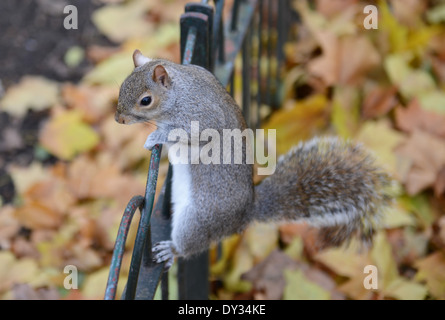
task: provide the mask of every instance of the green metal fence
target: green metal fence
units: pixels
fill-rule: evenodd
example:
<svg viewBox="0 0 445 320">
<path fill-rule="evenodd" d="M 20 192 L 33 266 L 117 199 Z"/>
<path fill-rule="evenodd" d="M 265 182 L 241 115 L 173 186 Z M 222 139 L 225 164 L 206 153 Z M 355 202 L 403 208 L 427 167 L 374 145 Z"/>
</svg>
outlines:
<svg viewBox="0 0 445 320">
<path fill-rule="evenodd" d="M 234 0 L 228 17 L 224 17 L 225 0 L 214 0 L 211 6 L 207 0 L 199 3 L 190 3 L 185 6 L 185 13 L 180 17 L 181 35 L 181 55 L 182 63 L 199 65 L 213 72 L 222 84 L 227 87 L 232 96 L 237 94 L 234 82 L 237 60 L 240 56 L 241 68 L 241 105 L 247 125 L 252 128 L 260 127 L 260 108 L 265 105 L 276 109 L 279 105 L 279 88 L 281 77 L 281 68 L 284 61 L 283 46 L 287 38 L 289 27 L 295 16 L 291 9 L 289 0 Z M 132 256 L 128 280 L 121 299 L 153 299 L 158 286 L 161 286 L 162 299 L 168 299 L 168 274 L 164 270 L 164 264 L 158 264 L 152 261 L 152 243 L 170 239 L 171 229 L 171 206 L 170 199 L 172 170 L 169 166 L 168 174 L 156 204 L 153 209 L 162 145 L 156 145 L 151 153 L 145 196 L 136 196 L 131 199 L 124 213 L 117 236 L 105 295 L 105 299 L 110 300 L 115 298 L 120 269 L 125 248 L 125 243 L 133 216 L 139 208 L 141 215 Z M 209 261 L 208 251 L 188 260 L 178 259 L 178 299 L 208 299 L 209 293 L 208 271 Z"/>
</svg>

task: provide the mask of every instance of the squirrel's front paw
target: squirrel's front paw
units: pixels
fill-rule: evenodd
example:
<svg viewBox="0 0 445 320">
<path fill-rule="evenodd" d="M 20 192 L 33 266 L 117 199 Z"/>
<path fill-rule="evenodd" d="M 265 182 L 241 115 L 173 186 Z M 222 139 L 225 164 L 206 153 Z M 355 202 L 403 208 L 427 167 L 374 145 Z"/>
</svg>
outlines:
<svg viewBox="0 0 445 320">
<path fill-rule="evenodd" d="M 145 145 L 144 143 L 144 148 L 148 150 L 152 150 L 155 145 L 159 143 L 154 139 L 153 139 L 151 135 L 146 139 Z"/>
<path fill-rule="evenodd" d="M 168 269 L 170 268 L 174 261 L 176 251 L 174 248 L 172 241 L 161 241 L 153 246 L 152 253 L 153 251 L 153 260 L 158 263 L 166 262 L 165 263 L 165 268 Z"/>
<path fill-rule="evenodd" d="M 144 145 L 144 148 L 148 150 L 152 150 L 155 145 L 158 144 L 162 144 L 166 142 L 165 135 L 162 133 L 158 131 L 154 131 L 148 136 Z"/>
</svg>

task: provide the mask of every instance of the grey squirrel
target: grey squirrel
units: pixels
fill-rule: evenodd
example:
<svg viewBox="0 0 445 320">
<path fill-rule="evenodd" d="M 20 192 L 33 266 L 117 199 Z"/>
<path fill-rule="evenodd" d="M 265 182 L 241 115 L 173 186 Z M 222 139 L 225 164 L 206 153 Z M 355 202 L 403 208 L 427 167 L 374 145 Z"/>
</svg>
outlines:
<svg viewBox="0 0 445 320">
<path fill-rule="evenodd" d="M 383 209 L 389 204 L 391 197 L 386 190 L 391 181 L 388 175 L 375 165 L 372 157 L 359 145 L 332 138 L 316 138 L 295 147 L 288 153 L 278 159 L 275 173 L 267 177 L 256 187 L 253 182 L 253 166 L 249 164 L 173 164 L 172 195 L 173 212 L 171 241 L 160 242 L 153 247 L 155 262 L 165 262 L 169 267 L 176 256 L 189 257 L 208 248 L 210 244 L 232 234 L 241 232 L 253 221 L 305 221 L 319 228 L 323 243 L 330 245 L 339 245 L 357 235 L 364 241 L 370 240 Z M 156 144 L 171 146 L 168 135 L 171 130 L 181 128 L 190 135 L 190 122 L 199 121 L 200 131 L 210 128 L 220 131 L 224 129 L 245 129 L 246 125 L 239 107 L 213 74 L 201 67 L 193 65 L 181 65 L 162 59 L 148 59 L 137 49 L 133 54 L 134 70 L 121 85 L 115 118 L 117 122 L 125 124 L 155 121 L 157 129 L 147 137 L 145 148 L 150 149 Z M 244 144 L 242 151 L 245 156 L 246 149 Z M 190 149 L 190 142 L 185 146 Z"/>
</svg>

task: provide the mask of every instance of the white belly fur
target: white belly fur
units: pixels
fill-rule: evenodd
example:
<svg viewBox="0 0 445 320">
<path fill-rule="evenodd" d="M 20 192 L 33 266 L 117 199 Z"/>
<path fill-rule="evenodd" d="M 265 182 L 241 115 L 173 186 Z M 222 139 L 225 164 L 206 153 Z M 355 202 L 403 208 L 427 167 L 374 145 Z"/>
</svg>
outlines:
<svg viewBox="0 0 445 320">
<path fill-rule="evenodd" d="M 172 224 L 173 230 L 177 230 L 186 227 L 186 208 L 190 206 L 192 201 L 191 196 L 191 180 L 190 165 L 186 164 L 175 164 L 171 167 L 173 168 L 172 183 L 172 195 L 173 213 L 173 217 Z"/>
</svg>

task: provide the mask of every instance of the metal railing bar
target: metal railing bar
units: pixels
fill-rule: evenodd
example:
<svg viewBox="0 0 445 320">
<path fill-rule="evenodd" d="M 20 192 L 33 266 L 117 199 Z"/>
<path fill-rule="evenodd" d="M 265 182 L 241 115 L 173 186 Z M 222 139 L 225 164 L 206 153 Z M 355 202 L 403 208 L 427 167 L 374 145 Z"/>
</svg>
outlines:
<svg viewBox="0 0 445 320">
<path fill-rule="evenodd" d="M 250 38 L 251 31 L 250 33 L 250 28 L 248 28 L 243 42 L 242 51 L 242 110 L 247 126 L 247 127 L 251 127 L 250 107 L 251 97 L 251 88 L 250 84 L 251 66 L 250 62 L 251 58 L 251 45 Z"/>
<path fill-rule="evenodd" d="M 137 209 L 141 210 L 144 203 L 144 198 L 141 196 L 134 196 L 128 203 L 121 220 L 114 248 L 111 262 L 109 275 L 107 283 L 105 295 L 104 300 L 114 300 L 116 295 L 117 285 L 119 278 L 119 274 L 121 267 L 123 255 L 125 251 L 125 245 L 128 234 L 134 214 Z"/>
<path fill-rule="evenodd" d="M 217 55 L 219 63 L 223 63 L 225 61 L 224 48 L 224 39 L 223 20 L 223 16 L 224 0 L 215 0 L 215 13 L 213 29 L 213 39 L 214 43 L 213 47 L 212 55 Z M 212 68 L 214 71 L 214 64 Z"/>
<path fill-rule="evenodd" d="M 171 179 L 172 173 L 171 166 L 170 166 L 163 186 L 159 195 L 151 217 L 151 242 L 154 243 L 170 239 L 171 233 L 171 222 L 170 218 L 171 214 L 171 205 L 170 201 L 171 197 Z M 164 275 L 168 280 L 168 272 L 165 272 L 165 263 L 157 263 L 153 261 L 152 262 L 150 250 L 144 250 L 144 254 L 143 261 L 139 275 L 135 300 L 152 300 L 154 297 L 160 281 L 161 281 L 161 291 L 163 286 L 169 286 L 164 283 Z M 168 291 L 166 294 L 162 294 L 162 296 L 168 296 Z"/>
<path fill-rule="evenodd" d="M 273 36 L 272 35 L 273 31 L 272 30 L 273 8 L 272 3 L 273 5 L 273 0 L 268 0 L 267 11 L 267 35 L 268 39 L 267 44 L 267 61 L 268 65 L 267 74 L 266 100 L 268 106 L 271 106 L 272 102 L 272 96 L 271 92 L 272 82 L 272 57 L 273 47 L 272 40 Z"/>
<path fill-rule="evenodd" d="M 237 20 L 232 17 L 228 19 L 228 23 L 224 24 L 224 49 L 225 59 L 224 63 L 217 62 L 215 66 L 214 74 L 225 88 L 228 84 L 229 86 L 231 76 L 233 72 L 235 59 L 238 53 L 241 52 L 241 48 L 244 40 L 247 29 L 248 29 L 257 5 L 257 0 L 245 0 L 237 2 L 235 1 L 234 5 L 238 2 L 239 10 L 232 10 L 232 16 L 235 12 L 238 16 Z M 232 21 L 237 21 L 236 32 L 232 32 Z"/>
<path fill-rule="evenodd" d="M 147 250 L 148 258 L 151 259 L 150 230 L 150 224 L 156 188 L 162 145 L 155 145 L 151 152 L 151 156 L 144 200 L 144 204 L 133 250 L 126 290 L 125 291 L 125 299 L 127 300 L 134 299 L 135 296 L 139 273 L 144 252 L 144 247 Z M 144 246 L 149 241 L 147 247 Z"/>
<path fill-rule="evenodd" d="M 257 119 L 256 128 L 259 128 L 261 125 L 261 121 L 260 110 L 263 99 L 262 98 L 262 92 L 261 88 L 262 82 L 262 69 L 261 65 L 263 52 L 262 47 L 263 49 L 263 43 L 262 39 L 263 35 L 262 28 L 263 30 L 263 0 L 259 0 L 258 7 L 258 23 L 257 28 L 258 26 L 257 35 L 258 39 L 257 56 L 257 100 L 256 98 L 257 108 L 256 110 L 257 114 Z"/>
</svg>

